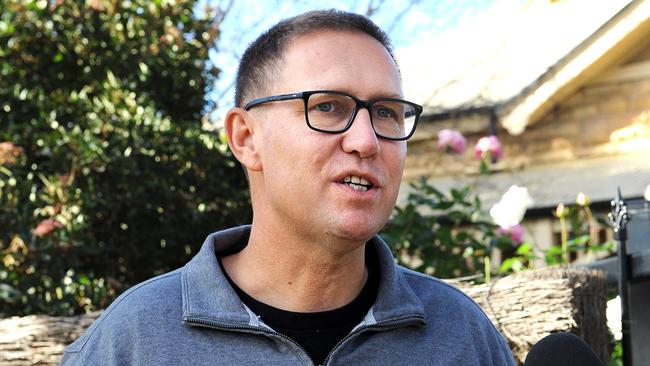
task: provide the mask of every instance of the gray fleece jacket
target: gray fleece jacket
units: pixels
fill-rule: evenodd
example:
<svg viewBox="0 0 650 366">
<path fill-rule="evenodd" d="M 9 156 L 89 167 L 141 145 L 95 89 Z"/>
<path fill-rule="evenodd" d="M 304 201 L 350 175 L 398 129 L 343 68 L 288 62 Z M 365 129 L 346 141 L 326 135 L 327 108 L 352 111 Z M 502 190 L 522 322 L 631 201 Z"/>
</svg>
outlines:
<svg viewBox="0 0 650 366">
<path fill-rule="evenodd" d="M 250 227 L 245 226 L 214 233 L 208 237 L 197 255 L 182 268 L 154 278 L 133 287 L 116 299 L 79 339 L 66 348 L 61 365 L 314 365 L 307 353 L 296 343 L 262 323 L 240 300 L 220 270 L 216 255 L 236 252 L 249 234 Z M 326 360 L 326 365 L 516 365 L 511 353 L 503 338 L 476 303 L 456 288 L 431 277 L 397 266 L 388 247 L 378 236 L 367 243 L 376 248 L 380 270 L 380 283 L 376 302 L 357 327 L 335 347 Z"/>
</svg>

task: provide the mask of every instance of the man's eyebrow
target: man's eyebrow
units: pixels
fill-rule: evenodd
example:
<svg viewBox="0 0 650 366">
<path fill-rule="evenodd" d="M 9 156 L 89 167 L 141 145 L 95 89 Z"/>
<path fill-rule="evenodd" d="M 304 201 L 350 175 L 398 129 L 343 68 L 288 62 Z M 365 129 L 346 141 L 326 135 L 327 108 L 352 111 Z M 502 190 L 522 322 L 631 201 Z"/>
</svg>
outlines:
<svg viewBox="0 0 650 366">
<path fill-rule="evenodd" d="M 404 98 L 401 94 L 397 93 L 391 93 L 387 94 L 383 94 L 379 96 L 375 97 L 373 97 L 373 99 L 378 98 L 389 98 L 402 99 Z"/>
<path fill-rule="evenodd" d="M 389 98 L 398 99 L 402 99 L 405 97 L 401 93 L 397 92 L 382 92 L 372 93 L 366 98 L 362 98 L 356 93 L 349 89 L 345 88 L 339 88 L 334 87 L 330 88 L 321 88 L 317 90 L 328 90 L 342 92 L 355 96 L 358 98 L 363 99 L 369 100 L 374 99 Z"/>
</svg>

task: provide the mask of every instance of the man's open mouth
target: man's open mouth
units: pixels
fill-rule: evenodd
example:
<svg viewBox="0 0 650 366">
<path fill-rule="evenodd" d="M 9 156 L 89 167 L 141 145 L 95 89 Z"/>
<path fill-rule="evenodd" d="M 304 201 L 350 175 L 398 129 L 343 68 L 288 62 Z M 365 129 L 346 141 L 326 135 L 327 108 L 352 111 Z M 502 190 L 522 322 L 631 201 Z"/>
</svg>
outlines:
<svg viewBox="0 0 650 366">
<path fill-rule="evenodd" d="M 347 176 L 341 181 L 339 182 L 345 184 L 354 189 L 358 191 L 368 191 L 368 190 L 373 188 L 373 185 L 367 180 L 363 178 L 356 176 Z"/>
</svg>

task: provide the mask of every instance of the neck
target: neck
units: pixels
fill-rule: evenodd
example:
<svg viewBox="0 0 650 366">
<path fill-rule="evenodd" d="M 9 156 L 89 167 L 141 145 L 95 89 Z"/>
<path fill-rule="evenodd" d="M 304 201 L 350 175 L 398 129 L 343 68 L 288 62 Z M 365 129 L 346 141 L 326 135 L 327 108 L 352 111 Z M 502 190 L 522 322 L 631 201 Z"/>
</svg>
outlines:
<svg viewBox="0 0 650 366">
<path fill-rule="evenodd" d="M 352 246 L 348 243 L 342 243 L 338 248 L 333 240 L 318 242 L 307 242 L 288 232 L 268 231 L 259 228 L 268 226 L 256 225 L 254 220 L 248 245 L 238 253 L 222 258 L 223 265 L 230 278 L 245 292 L 257 300 L 280 309 L 297 312 L 314 312 L 332 310 L 348 304 L 360 293 L 367 279 L 367 271 L 365 265 L 365 246 L 363 242 Z"/>
</svg>

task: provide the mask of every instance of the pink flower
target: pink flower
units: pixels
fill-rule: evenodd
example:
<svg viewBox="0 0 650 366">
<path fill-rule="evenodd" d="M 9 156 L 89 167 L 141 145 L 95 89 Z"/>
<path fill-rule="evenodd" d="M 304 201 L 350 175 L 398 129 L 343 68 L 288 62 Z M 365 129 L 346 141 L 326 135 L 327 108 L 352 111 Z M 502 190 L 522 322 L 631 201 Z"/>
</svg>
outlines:
<svg viewBox="0 0 650 366">
<path fill-rule="evenodd" d="M 524 228 L 521 224 L 517 224 L 512 226 L 506 227 L 500 227 L 498 230 L 498 235 L 503 236 L 509 236 L 514 243 L 519 244 L 523 242 L 525 233 Z"/>
<path fill-rule="evenodd" d="M 450 153 L 459 155 L 464 153 L 466 149 L 467 145 L 467 141 L 465 137 L 459 132 L 455 130 L 447 129 L 442 129 L 438 134 L 438 142 L 437 146 L 438 150 Z"/>
<path fill-rule="evenodd" d="M 9 141 L 5 141 L 0 143 L 0 151 L 6 152 L 13 151 L 16 147 L 13 143 Z"/>
<path fill-rule="evenodd" d="M 44 236 L 64 226 L 61 223 L 55 220 L 50 218 L 51 219 L 45 219 L 38 223 L 35 229 L 33 230 L 33 234 L 39 237 Z"/>
<path fill-rule="evenodd" d="M 475 153 L 476 157 L 481 158 L 488 156 L 495 158 L 499 158 L 503 156 L 502 145 L 498 139 L 495 135 L 491 135 L 482 137 L 477 143 L 475 147 Z"/>
<path fill-rule="evenodd" d="M 3 163 L 11 164 L 15 163 L 17 157 L 21 155 L 22 149 L 9 141 L 4 142 L 0 142 L 0 165 L 5 164 Z"/>
</svg>

